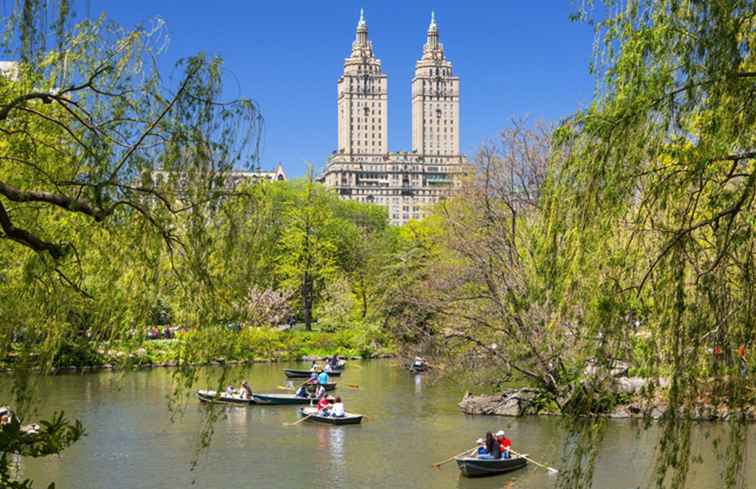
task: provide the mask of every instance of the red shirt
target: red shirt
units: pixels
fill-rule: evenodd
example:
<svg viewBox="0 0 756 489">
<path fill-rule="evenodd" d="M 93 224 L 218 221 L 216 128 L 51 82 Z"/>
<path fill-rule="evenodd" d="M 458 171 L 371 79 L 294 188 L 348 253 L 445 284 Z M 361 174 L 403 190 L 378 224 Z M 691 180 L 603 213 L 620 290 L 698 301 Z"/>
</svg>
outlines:
<svg viewBox="0 0 756 489">
<path fill-rule="evenodd" d="M 500 440 L 500 448 L 503 453 L 507 449 L 511 448 L 512 443 L 510 439 L 505 436 Z"/>
<path fill-rule="evenodd" d="M 322 398 L 321 398 L 317 405 L 317 407 L 318 411 L 322 411 L 324 408 L 328 407 L 329 403 L 327 399 L 324 397 Z"/>
</svg>

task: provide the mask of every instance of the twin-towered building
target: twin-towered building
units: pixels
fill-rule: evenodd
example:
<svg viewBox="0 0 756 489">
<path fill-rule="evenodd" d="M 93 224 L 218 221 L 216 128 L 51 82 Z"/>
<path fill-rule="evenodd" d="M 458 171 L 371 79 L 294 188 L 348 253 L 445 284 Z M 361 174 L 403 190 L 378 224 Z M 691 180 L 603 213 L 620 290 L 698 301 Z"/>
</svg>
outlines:
<svg viewBox="0 0 756 489">
<path fill-rule="evenodd" d="M 374 53 L 363 12 L 361 12 L 350 57 L 345 59 L 343 76 L 338 80 L 338 148 L 330 157 L 321 179 L 327 186 L 336 190 L 342 198 L 374 203 L 387 207 L 391 224 L 403 224 L 409 220 L 422 218 L 428 206 L 447 196 L 469 167 L 459 150 L 459 78 L 453 74 L 451 62 L 445 58 L 443 46 L 439 40 L 439 30 L 433 14 L 428 29 L 422 57 L 417 61 L 412 86 L 412 152 L 388 152 L 388 79 Z"/>
</svg>

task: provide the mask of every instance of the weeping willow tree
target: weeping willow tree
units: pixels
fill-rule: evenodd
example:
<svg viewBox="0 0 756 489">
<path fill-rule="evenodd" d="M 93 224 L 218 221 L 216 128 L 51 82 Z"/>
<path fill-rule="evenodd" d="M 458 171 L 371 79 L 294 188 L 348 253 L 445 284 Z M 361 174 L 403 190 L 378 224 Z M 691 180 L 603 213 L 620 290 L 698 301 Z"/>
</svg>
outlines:
<svg viewBox="0 0 756 489">
<path fill-rule="evenodd" d="M 665 407 L 655 481 L 656 487 L 685 487 L 691 461 L 691 418 L 706 409 L 728 414 L 729 442 L 726 449 L 723 482 L 727 488 L 742 484 L 746 413 L 754 408 L 753 351 L 756 317 L 756 214 L 753 209 L 756 192 L 756 40 L 756 8 L 752 1 L 633 1 L 606 3 L 600 10 L 583 9 L 581 16 L 595 23 L 598 36 L 595 70 L 600 82 L 593 104 L 557 129 L 554 143 L 563 163 L 551 173 L 547 188 L 544 262 L 551 277 L 566 290 L 597 284 L 591 310 L 580 318 L 587 333 L 607 340 L 596 352 L 597 358 L 629 341 L 636 350 L 637 368 L 650 379 L 665 379 L 646 392 L 649 400 L 661 401 Z"/>
<path fill-rule="evenodd" d="M 145 312 L 154 308 L 162 283 L 169 281 L 194 292 L 181 308 L 194 324 L 206 324 L 218 316 L 204 254 L 213 214 L 232 193 L 224 176 L 231 167 L 255 164 L 261 117 L 250 100 L 224 100 L 220 60 L 196 56 L 179 61 L 168 78 L 159 70 L 159 57 L 168 41 L 162 20 L 127 30 L 103 18 L 75 23 L 69 1 L 43 2 L 28 0 L 14 3 L 4 19 L 4 53 L 18 63 L 0 76 L 0 318 L 0 355 L 12 364 L 17 413 L 23 418 L 34 406 L 30 380 L 34 371 L 49 371 L 70 351 L 95 355 L 103 341 L 121 341 L 135 349 L 143 339 Z M 31 481 L 13 481 L 8 462 L 13 453 L 36 456 L 59 452 L 82 435 L 82 427 L 57 416 L 31 436 L 12 424 L 1 429 L 0 479 L 3 485 L 31 486 Z M 183 352 L 190 361 L 199 349 L 220 348 L 224 345 L 198 343 L 193 352 Z"/>
</svg>

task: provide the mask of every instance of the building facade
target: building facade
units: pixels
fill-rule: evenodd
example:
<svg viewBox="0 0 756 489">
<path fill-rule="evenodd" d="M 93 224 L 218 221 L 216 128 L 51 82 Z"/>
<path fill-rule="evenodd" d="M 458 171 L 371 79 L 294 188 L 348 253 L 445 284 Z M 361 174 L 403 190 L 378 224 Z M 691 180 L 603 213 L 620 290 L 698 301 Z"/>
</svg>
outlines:
<svg viewBox="0 0 756 489">
<path fill-rule="evenodd" d="M 433 14 L 429 26 L 422 56 L 416 64 L 412 87 L 412 151 L 389 152 L 388 147 L 388 79 L 375 55 L 364 16 L 361 12 L 350 57 L 345 59 L 343 76 L 338 80 L 338 148 L 330 157 L 320 180 L 344 198 L 386 206 L 391 224 L 401 225 L 412 219 L 421 219 L 427 212 L 429 206 L 448 196 L 460 182 L 469 169 L 466 159 L 459 151 L 459 78 L 453 74 L 451 62 L 445 58 L 443 46 L 439 40 L 439 29 Z"/>
</svg>

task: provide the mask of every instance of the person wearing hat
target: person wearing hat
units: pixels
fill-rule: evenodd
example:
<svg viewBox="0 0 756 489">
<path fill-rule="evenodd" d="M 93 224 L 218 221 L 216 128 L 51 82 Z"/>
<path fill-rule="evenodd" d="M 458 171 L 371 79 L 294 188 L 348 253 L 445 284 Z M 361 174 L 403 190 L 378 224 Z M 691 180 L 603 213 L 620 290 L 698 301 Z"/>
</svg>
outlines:
<svg viewBox="0 0 756 489">
<path fill-rule="evenodd" d="M 488 459 L 492 458 L 486 447 L 485 439 L 481 438 L 477 438 L 476 442 L 478 446 L 476 454 L 477 458 L 482 459 Z"/>
<path fill-rule="evenodd" d="M 496 434 L 496 439 L 498 443 L 501 456 L 501 458 L 508 459 L 510 458 L 511 440 L 504 434 L 503 430 L 499 430 Z"/>
</svg>

